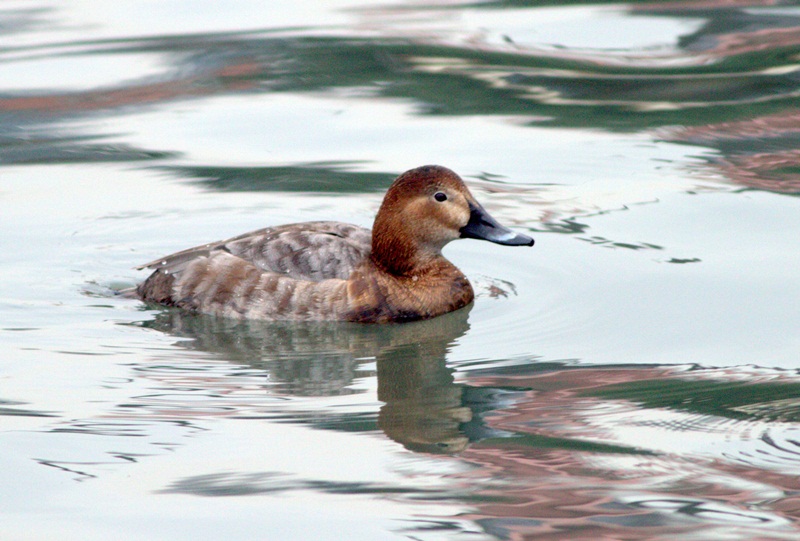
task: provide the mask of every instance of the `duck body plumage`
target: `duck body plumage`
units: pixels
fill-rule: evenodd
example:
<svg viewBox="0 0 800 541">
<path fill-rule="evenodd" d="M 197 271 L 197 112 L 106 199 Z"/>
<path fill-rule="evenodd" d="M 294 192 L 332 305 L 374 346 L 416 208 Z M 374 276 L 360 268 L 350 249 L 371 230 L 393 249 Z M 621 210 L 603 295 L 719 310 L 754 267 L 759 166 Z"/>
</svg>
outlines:
<svg viewBox="0 0 800 541">
<path fill-rule="evenodd" d="M 456 173 L 439 166 L 426 166 L 403 173 L 391 186 L 378 213 L 373 230 L 339 222 L 308 222 L 265 228 L 225 240 L 184 250 L 138 267 L 152 269 L 152 273 L 136 290 L 137 296 L 146 301 L 214 315 L 244 319 L 287 320 L 335 320 L 366 323 L 400 322 L 431 318 L 467 306 L 474 298 L 473 289 L 464 274 L 441 254 L 441 248 L 449 241 L 462 237 L 482 238 L 502 244 L 532 245 L 534 240 L 501 227 L 481 208 Z"/>
</svg>

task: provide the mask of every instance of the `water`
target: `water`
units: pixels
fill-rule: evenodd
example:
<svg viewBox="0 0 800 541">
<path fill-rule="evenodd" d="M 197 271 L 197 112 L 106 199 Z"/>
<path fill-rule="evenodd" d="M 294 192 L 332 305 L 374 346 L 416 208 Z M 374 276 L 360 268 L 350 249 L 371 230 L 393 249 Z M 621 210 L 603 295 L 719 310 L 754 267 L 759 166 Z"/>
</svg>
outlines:
<svg viewBox="0 0 800 541">
<path fill-rule="evenodd" d="M 800 438 L 799 318 L 800 212 L 797 139 L 800 8 L 756 2 L 607 3 L 417 2 L 226 2 L 5 2 L 0 9 L 0 377 L 0 536 L 4 539 L 540 539 L 797 539 Z M 479 296 L 472 308 L 431 321 L 392 327 L 237 323 L 149 308 L 111 293 L 145 278 L 132 267 L 179 249 L 273 224 L 333 218 L 369 226 L 383 192 L 396 173 L 424 163 L 441 163 L 459 172 L 495 217 L 537 238 L 534 249 L 515 249 L 471 241 L 453 243 L 445 252 L 471 279 Z"/>
</svg>

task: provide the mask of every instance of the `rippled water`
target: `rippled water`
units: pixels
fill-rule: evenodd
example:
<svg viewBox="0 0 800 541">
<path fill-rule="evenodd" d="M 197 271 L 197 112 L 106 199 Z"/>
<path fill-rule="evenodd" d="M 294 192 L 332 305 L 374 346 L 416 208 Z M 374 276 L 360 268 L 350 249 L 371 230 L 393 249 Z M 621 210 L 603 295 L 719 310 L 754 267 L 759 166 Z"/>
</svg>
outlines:
<svg viewBox="0 0 800 541">
<path fill-rule="evenodd" d="M 800 198 L 800 9 L 790 3 L 745 1 L 583 3 L 579 2 L 269 2 L 56 2 L 11 0 L 0 5 L 0 309 L 0 538 L 29 539 L 797 539 L 800 516 L 800 337 Z M 241 323 L 148 308 L 112 293 L 145 278 L 132 267 L 176 250 L 262 227 L 299 220 L 338 219 L 368 226 L 388 183 L 403 169 L 438 162 L 460 172 L 493 215 L 538 240 L 530 251 L 463 240 L 445 251 L 470 277 L 479 295 L 473 307 L 431 321 L 386 327 L 333 324 Z"/>
</svg>

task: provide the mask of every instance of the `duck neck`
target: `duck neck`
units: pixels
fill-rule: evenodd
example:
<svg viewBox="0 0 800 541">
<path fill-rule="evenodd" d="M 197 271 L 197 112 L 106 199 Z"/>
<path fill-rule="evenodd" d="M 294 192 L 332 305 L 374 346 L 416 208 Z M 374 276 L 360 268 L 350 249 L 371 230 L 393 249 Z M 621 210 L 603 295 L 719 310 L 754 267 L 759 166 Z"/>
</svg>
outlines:
<svg viewBox="0 0 800 541">
<path fill-rule="evenodd" d="M 379 269 L 396 276 L 412 276 L 424 272 L 437 259 L 443 259 L 441 254 L 422 256 L 424 252 L 410 239 L 394 236 L 390 237 L 373 234 L 372 248 L 370 259 Z"/>
</svg>

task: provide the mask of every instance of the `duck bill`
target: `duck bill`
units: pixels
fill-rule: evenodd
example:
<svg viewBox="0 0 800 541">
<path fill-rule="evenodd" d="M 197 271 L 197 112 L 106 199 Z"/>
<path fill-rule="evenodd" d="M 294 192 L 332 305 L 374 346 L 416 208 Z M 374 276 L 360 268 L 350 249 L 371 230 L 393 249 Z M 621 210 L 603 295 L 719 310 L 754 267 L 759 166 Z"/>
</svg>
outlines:
<svg viewBox="0 0 800 541">
<path fill-rule="evenodd" d="M 490 215 L 486 211 L 480 204 L 473 202 L 469 202 L 470 216 L 468 223 L 460 230 L 461 234 L 461 238 L 472 238 L 484 240 L 503 245 L 516 246 L 533 246 L 534 239 L 526 235 L 515 232 L 501 225 Z"/>
</svg>

